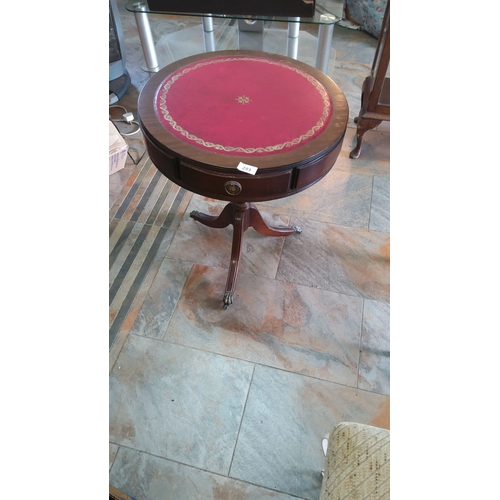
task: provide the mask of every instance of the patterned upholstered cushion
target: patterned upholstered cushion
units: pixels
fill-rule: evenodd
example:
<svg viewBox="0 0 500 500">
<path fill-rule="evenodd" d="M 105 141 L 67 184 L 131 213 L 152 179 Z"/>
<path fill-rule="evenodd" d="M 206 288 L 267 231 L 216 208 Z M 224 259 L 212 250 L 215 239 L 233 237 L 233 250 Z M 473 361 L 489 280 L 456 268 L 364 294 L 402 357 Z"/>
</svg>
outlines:
<svg viewBox="0 0 500 500">
<path fill-rule="evenodd" d="M 360 25 L 361 30 L 363 30 L 378 38 L 380 33 L 382 22 L 387 4 L 387 0 L 346 0 L 346 17 L 350 20 Z"/>
<path fill-rule="evenodd" d="M 320 500 L 389 500 L 390 496 L 390 431 L 384 429 L 356 423 L 348 423 L 344 422 L 336 425 L 329 437 L 324 476 L 321 491 Z"/>
</svg>

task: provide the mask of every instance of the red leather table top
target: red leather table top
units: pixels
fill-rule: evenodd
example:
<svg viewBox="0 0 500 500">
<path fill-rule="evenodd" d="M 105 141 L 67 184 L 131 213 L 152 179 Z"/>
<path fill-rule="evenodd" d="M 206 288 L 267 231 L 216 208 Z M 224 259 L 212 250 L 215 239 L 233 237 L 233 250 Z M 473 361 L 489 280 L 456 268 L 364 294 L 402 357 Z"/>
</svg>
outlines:
<svg viewBox="0 0 500 500">
<path fill-rule="evenodd" d="M 201 149 L 224 155 L 253 156 L 278 154 L 299 148 L 318 137 L 328 125 L 335 110 L 330 96 L 324 85 L 308 72 L 287 62 L 262 56 L 248 55 L 229 55 L 211 57 L 182 66 L 162 81 L 156 94 L 155 109 L 158 119 L 168 132 L 187 143 Z"/>
</svg>

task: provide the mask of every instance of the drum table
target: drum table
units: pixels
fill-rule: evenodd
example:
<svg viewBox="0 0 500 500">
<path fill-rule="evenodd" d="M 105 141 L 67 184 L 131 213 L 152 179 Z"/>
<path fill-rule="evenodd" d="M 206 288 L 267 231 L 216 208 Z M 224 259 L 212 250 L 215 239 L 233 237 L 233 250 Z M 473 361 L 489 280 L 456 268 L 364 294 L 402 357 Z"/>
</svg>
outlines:
<svg viewBox="0 0 500 500">
<path fill-rule="evenodd" d="M 301 232 L 300 227 L 270 227 L 252 203 L 277 199 L 295 194 L 317 182 L 329 172 L 339 155 L 348 121 L 348 106 L 344 94 L 328 76 L 306 64 L 284 56 L 254 51 L 221 51 L 201 54 L 183 59 L 167 66 L 150 78 L 139 95 L 138 111 L 140 123 L 149 156 L 159 171 L 178 185 L 200 195 L 229 202 L 216 218 L 193 210 L 190 215 L 194 220 L 213 228 L 223 228 L 233 224 L 232 253 L 223 301 L 224 310 L 232 304 L 241 254 L 243 233 L 249 226 L 265 236 L 286 236 Z"/>
</svg>

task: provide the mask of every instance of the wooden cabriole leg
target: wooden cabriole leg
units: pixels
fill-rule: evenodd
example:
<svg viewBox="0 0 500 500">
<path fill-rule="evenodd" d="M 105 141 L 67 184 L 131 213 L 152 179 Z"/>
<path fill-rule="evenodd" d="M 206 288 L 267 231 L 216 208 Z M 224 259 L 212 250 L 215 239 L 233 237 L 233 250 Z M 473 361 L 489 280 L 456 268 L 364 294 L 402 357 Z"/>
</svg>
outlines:
<svg viewBox="0 0 500 500">
<path fill-rule="evenodd" d="M 255 205 L 247 203 L 230 202 L 223 210 L 219 216 L 211 216 L 195 211 L 191 212 L 190 217 L 199 222 L 209 227 L 218 228 L 223 228 L 231 224 L 233 225 L 233 234 L 231 258 L 223 300 L 223 308 L 225 309 L 233 303 L 233 298 L 241 256 L 242 242 L 244 233 L 249 227 L 253 227 L 257 232 L 266 236 L 288 236 L 293 234 L 302 232 L 301 228 L 297 226 L 280 227 L 270 226 L 265 222 Z"/>
<path fill-rule="evenodd" d="M 376 127 L 382 123 L 382 120 L 370 119 L 359 117 L 354 121 L 357 123 L 357 144 L 355 148 L 350 152 L 350 158 L 355 159 L 359 157 L 361 149 L 364 133 Z"/>
</svg>

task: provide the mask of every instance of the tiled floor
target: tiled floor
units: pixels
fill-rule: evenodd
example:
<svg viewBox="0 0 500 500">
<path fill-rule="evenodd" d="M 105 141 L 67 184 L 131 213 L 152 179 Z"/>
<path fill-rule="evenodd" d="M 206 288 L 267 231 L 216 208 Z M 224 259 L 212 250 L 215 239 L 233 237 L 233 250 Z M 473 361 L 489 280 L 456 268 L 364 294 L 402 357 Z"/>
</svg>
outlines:
<svg viewBox="0 0 500 500">
<path fill-rule="evenodd" d="M 138 500 L 281 499 L 318 499 L 323 461 L 320 442 L 338 421 L 356 421 L 389 428 L 389 137 L 389 124 L 367 133 L 359 160 L 348 159 L 356 137 L 352 119 L 359 110 L 361 84 L 370 67 L 377 41 L 366 33 L 335 27 L 330 74 L 349 99 L 351 119 L 341 154 L 331 172 L 315 186 L 293 197 L 258 205 L 268 220 L 301 226 L 304 233 L 284 238 L 263 237 L 251 228 L 245 233 L 242 261 L 233 305 L 223 311 L 222 298 L 230 254 L 232 228 L 211 229 L 190 219 L 192 209 L 217 214 L 226 203 L 191 194 L 160 175 L 145 154 L 139 135 L 126 138 L 132 150 L 126 168 L 110 177 L 110 483 Z M 141 69 L 142 57 L 134 16 L 118 2 L 127 41 L 127 65 L 133 85 L 120 104 L 135 113 L 138 92 L 149 76 Z M 170 34 L 183 29 L 201 30 L 199 18 L 164 19 L 152 16 L 151 23 L 155 40 L 169 48 L 174 39 Z M 220 40 L 229 33 L 221 27 Z"/>
</svg>

